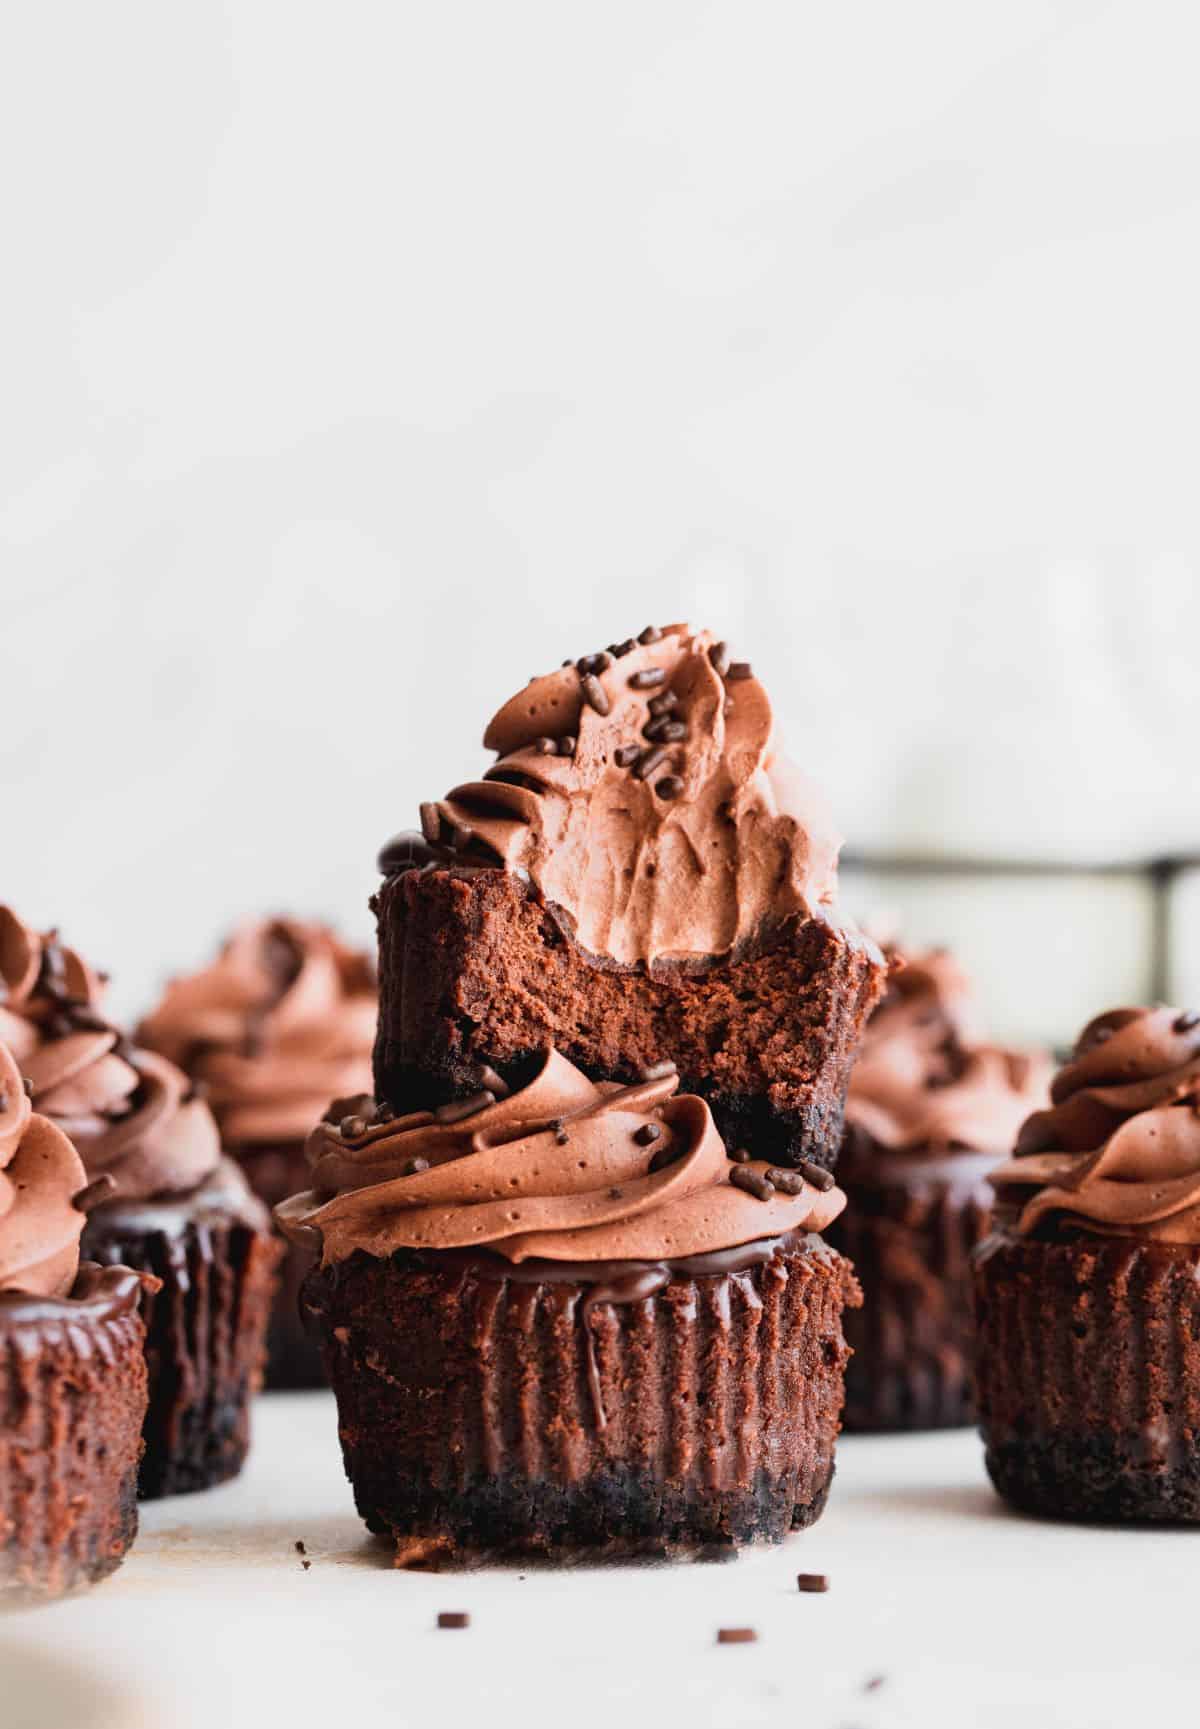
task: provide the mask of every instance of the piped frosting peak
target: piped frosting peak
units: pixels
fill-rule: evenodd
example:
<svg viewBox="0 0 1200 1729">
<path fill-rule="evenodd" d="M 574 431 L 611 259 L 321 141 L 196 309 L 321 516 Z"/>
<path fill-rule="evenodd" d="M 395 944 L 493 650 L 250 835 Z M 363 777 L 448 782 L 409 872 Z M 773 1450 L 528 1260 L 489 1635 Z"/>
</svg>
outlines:
<svg viewBox="0 0 1200 1729">
<path fill-rule="evenodd" d="M 481 779 L 458 786 L 443 800 L 420 807 L 426 855 L 466 866 L 491 864 L 525 876 L 585 951 L 627 965 L 730 954 L 787 917 L 825 914 L 836 902 L 838 837 L 822 795 L 778 750 L 770 701 L 748 664 L 731 661 L 726 645 L 707 632 L 674 625 L 653 630 L 534 679 L 497 711 L 483 737 L 498 758 Z M 380 858 L 385 873 L 418 862 L 422 849 L 399 839 Z"/>
<path fill-rule="evenodd" d="M 1022 1234 L 1064 1229 L 1143 1238 L 1173 1244 L 1200 1244 L 1200 1017 L 1165 1007 L 1117 1009 L 1096 1018 L 1083 1030 L 1071 1059 L 1053 1079 L 1050 1108 L 1032 1114 L 1019 1135 L 1015 1157 L 989 1177 L 1003 1201 L 1016 1210 L 1015 1227 Z"/>
</svg>

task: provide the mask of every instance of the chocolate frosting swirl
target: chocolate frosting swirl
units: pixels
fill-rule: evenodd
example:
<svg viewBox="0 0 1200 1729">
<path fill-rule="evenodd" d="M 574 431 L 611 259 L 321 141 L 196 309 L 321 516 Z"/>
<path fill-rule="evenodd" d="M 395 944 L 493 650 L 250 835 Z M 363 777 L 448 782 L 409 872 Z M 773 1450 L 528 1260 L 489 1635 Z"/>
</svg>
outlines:
<svg viewBox="0 0 1200 1729">
<path fill-rule="evenodd" d="M 71 1291 L 79 1266 L 79 1240 L 86 1217 L 72 1202 L 88 1182 L 83 1164 L 65 1134 L 33 1110 L 14 1054 L 0 1043 L 0 1292 L 16 1291 L 38 1297 L 64 1297 Z"/>
<path fill-rule="evenodd" d="M 382 1259 L 399 1249 L 437 1250 L 485 1249 L 516 1265 L 529 1259 L 572 1263 L 657 1262 L 701 1255 L 799 1231 L 820 1231 L 841 1211 L 846 1199 L 837 1189 L 821 1191 L 788 1172 L 794 1195 L 764 1187 L 764 1200 L 729 1180 L 733 1171 L 752 1184 L 768 1176 L 767 1165 L 732 1166 L 703 1100 L 677 1094 L 676 1074 L 628 1085 L 591 1082 L 553 1048 L 543 1053 L 531 1081 L 516 1092 L 459 1117 L 462 1106 L 369 1122 L 359 1118 L 318 1124 L 308 1143 L 313 1188 L 278 1207 L 275 1217 L 292 1240 L 321 1249 L 324 1265 L 342 1261 L 357 1249 Z"/>
<path fill-rule="evenodd" d="M 368 1091 L 377 1007 L 374 971 L 368 955 L 348 948 L 325 925 L 286 918 L 247 922 L 233 932 L 210 967 L 170 982 L 159 1005 L 139 1028 L 139 1037 L 202 1084 L 227 1146 L 303 1140 L 333 1098 Z"/>
<path fill-rule="evenodd" d="M 458 786 L 444 800 L 421 811 L 427 841 L 459 863 L 484 863 L 525 874 L 584 951 L 624 965 L 727 955 L 787 917 L 816 915 L 835 903 L 839 839 L 820 793 L 777 751 L 770 702 L 748 667 L 728 665 L 727 651 L 709 633 L 677 624 L 533 680 L 494 715 L 483 741 L 499 758 L 481 779 Z M 399 865 L 402 849 L 394 845 L 385 870 Z"/>
<path fill-rule="evenodd" d="M 1034 1113 L 1021 1129 L 1014 1159 L 995 1170 L 990 1178 L 1002 1199 L 1018 1210 L 1013 1227 L 1021 1234 L 1063 1229 L 1142 1238 L 1173 1244 L 1200 1245 L 1200 1017 L 1159 1007 L 1116 1009 L 1093 1020 L 1082 1032 L 1071 1060 L 1057 1073 L 1051 1088 L 1051 1108 Z"/>
<path fill-rule="evenodd" d="M 1002 1154 L 1010 1148 L 1020 1124 L 1046 1097 L 1051 1065 L 1045 1054 L 1013 1050 L 979 1040 L 969 983 L 953 957 L 944 948 L 913 954 L 893 944 L 884 949 L 892 968 L 888 991 L 867 1025 L 850 1080 L 846 1106 L 846 1123 L 863 1131 L 881 1146 L 898 1153 L 919 1153 L 930 1149 Z"/>
<path fill-rule="evenodd" d="M 86 1164 L 88 1177 L 111 1176 L 115 1193 L 129 1200 L 191 1191 L 214 1170 L 219 1156 L 219 1136 L 208 1106 L 193 1095 L 186 1077 L 164 1058 L 133 1046 L 100 1012 L 103 981 L 75 952 L 60 945 L 55 932 L 39 936 L 7 907 L 0 907 L 0 1036 L 31 1083 L 35 1107 L 67 1134 Z"/>
</svg>

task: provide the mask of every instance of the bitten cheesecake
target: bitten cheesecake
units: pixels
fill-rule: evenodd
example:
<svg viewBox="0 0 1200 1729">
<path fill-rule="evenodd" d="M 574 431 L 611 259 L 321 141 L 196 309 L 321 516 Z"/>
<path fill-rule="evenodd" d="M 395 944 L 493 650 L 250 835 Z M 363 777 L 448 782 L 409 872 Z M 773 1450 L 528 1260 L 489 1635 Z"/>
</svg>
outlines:
<svg viewBox="0 0 1200 1729">
<path fill-rule="evenodd" d="M 399 835 L 380 854 L 384 883 L 375 898 L 380 944 L 380 1017 L 374 1064 L 376 1098 L 401 1112 L 497 1093 L 494 1082 L 520 1085 L 535 1054 L 551 1044 L 592 1079 L 628 1082 L 660 1060 L 674 1061 L 686 1089 L 706 1099 L 727 1145 L 779 1163 L 833 1163 L 841 1139 L 844 1095 L 857 1037 L 883 986 L 887 970 L 877 949 L 838 915 L 836 895 L 839 840 L 821 794 L 777 751 L 771 705 L 754 672 L 706 632 L 657 627 L 535 679 L 497 712 L 483 736 L 496 758 L 480 777 L 421 807 L 421 833 Z"/>
</svg>

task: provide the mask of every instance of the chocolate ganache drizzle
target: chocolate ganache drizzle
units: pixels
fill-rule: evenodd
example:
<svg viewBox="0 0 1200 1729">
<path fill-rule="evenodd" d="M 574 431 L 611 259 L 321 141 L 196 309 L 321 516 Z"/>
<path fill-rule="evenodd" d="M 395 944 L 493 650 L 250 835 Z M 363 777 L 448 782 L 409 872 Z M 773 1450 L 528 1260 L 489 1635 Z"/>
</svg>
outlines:
<svg viewBox="0 0 1200 1729">
<path fill-rule="evenodd" d="M 513 1268 L 557 1265 L 585 1283 L 634 1274 L 637 1288 L 621 1294 L 643 1296 L 669 1281 L 673 1267 L 695 1272 L 729 1270 L 728 1265 L 692 1266 L 695 1260 L 753 1248 L 736 1265 L 767 1258 L 784 1236 L 824 1229 L 845 1204 L 825 1172 L 778 1171 L 761 1163 L 732 1164 L 702 1099 L 677 1095 L 678 1075 L 657 1072 L 630 1086 L 591 1082 L 557 1051 L 548 1049 L 527 1084 L 503 1098 L 488 1092 L 431 1113 L 361 1115 L 317 1125 L 308 1144 L 313 1189 L 283 1204 L 275 1214 L 290 1238 L 320 1251 L 325 1266 L 359 1251 L 382 1258 L 398 1250 L 484 1253 Z"/>
<path fill-rule="evenodd" d="M 846 1106 L 846 1121 L 887 1151 L 906 1154 L 961 1151 L 999 1156 L 1010 1148 L 1021 1122 L 1046 1099 L 1051 1064 L 1043 1053 L 1014 1050 L 982 1041 L 977 1033 L 969 983 L 949 952 L 939 949 L 914 954 L 890 944 L 884 949 L 892 968 L 888 992 L 867 1025 L 851 1077 Z"/>
<path fill-rule="evenodd" d="M 777 750 L 770 702 L 748 664 L 730 661 L 727 647 L 705 632 L 676 625 L 654 629 L 535 679 L 501 708 L 487 728 L 483 743 L 499 755 L 480 780 L 458 786 L 443 800 L 421 806 L 422 836 L 398 836 L 379 857 L 387 876 L 428 864 L 502 867 L 527 879 L 584 951 L 624 966 L 728 955 L 788 917 L 826 916 L 836 901 L 838 837 L 821 794 Z"/>
<path fill-rule="evenodd" d="M 1185 1245 L 1200 1245 L 1200 1016 L 1161 1007 L 1116 1009 L 1093 1020 L 1082 1032 L 1072 1057 L 1052 1081 L 1050 1108 L 1033 1114 L 1019 1133 L 1015 1158 L 992 1172 L 991 1179 L 1012 1218 L 1004 1221 L 1022 1235 L 1081 1231 Z"/>
<path fill-rule="evenodd" d="M 324 925 L 287 918 L 246 922 L 233 932 L 210 967 L 170 982 L 159 1005 L 138 1030 L 145 1043 L 202 1083 L 226 1145 L 238 1147 L 302 1141 L 332 1100 L 369 1090 L 377 1005 L 374 971 L 368 955 L 348 948 Z"/>
<path fill-rule="evenodd" d="M 73 1203 L 88 1182 L 82 1162 L 66 1136 L 43 1116 L 34 1113 L 14 1054 L 0 1043 L 0 1293 L 17 1292 L 36 1297 L 64 1297 L 72 1290 L 79 1266 L 79 1241 L 86 1215 Z"/>
<path fill-rule="evenodd" d="M 193 1192 L 217 1172 L 220 1150 L 216 1126 L 206 1105 L 193 1094 L 189 1081 L 170 1061 L 134 1046 L 101 1013 L 102 979 L 52 933 L 40 936 L 8 909 L 0 906 L 0 1041 L 8 1046 L 23 1076 L 30 1082 L 35 1108 L 63 1130 L 83 1159 L 89 1178 L 111 1178 L 113 1196 L 129 1202 Z"/>
</svg>

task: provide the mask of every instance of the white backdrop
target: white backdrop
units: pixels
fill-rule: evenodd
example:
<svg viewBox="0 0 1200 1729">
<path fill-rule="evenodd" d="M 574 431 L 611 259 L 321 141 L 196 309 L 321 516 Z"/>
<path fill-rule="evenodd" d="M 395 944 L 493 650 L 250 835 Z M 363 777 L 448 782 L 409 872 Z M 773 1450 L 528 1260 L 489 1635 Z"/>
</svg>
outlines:
<svg viewBox="0 0 1200 1729">
<path fill-rule="evenodd" d="M 478 739 L 490 708 L 536 670 L 672 615 L 716 621 L 769 679 L 792 752 L 827 785 L 854 845 L 1101 858 L 1196 845 L 1197 477 L 1200 290 L 1198 16 L 1188 4 L 886 2 L 486 4 L 80 1 L 12 9 L 0 69 L 4 268 L 0 275 L 3 892 L 33 919 L 59 922 L 119 974 L 119 1002 L 131 1006 L 243 910 L 274 906 L 328 913 L 365 937 L 376 844 L 480 760 Z"/>
</svg>

